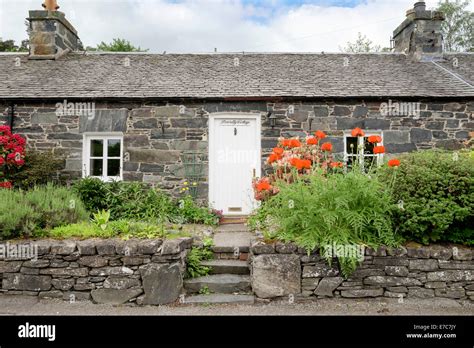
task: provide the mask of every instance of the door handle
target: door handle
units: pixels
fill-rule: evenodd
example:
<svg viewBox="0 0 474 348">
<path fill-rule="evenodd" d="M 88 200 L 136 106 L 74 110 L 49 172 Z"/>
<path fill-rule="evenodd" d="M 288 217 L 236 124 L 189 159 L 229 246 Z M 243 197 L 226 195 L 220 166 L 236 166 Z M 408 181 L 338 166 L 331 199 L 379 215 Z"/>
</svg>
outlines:
<svg viewBox="0 0 474 348">
<path fill-rule="evenodd" d="M 253 171 L 253 178 L 257 177 L 256 176 L 256 170 L 254 167 L 252 173 Z"/>
</svg>

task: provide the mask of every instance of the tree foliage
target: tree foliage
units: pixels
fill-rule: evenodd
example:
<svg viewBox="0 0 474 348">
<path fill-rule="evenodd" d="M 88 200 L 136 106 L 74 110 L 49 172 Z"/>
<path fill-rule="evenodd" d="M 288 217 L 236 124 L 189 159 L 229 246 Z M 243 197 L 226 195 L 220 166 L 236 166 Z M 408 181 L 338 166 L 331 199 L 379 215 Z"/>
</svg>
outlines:
<svg viewBox="0 0 474 348">
<path fill-rule="evenodd" d="M 0 52 L 27 52 L 29 51 L 28 47 L 29 41 L 27 40 L 23 40 L 20 45 L 20 46 L 16 45 L 14 40 L 2 40 L 2 38 L 0 38 Z"/>
<path fill-rule="evenodd" d="M 458 52 L 467 51 L 474 52 L 474 13 L 466 9 L 470 4 L 472 0 L 455 0 L 451 1 L 447 0 L 440 0 L 438 6 L 437 10 L 443 12 L 445 16 L 445 20 L 442 25 L 442 31 L 444 40 L 445 50 Z"/>
<path fill-rule="evenodd" d="M 147 49 L 142 50 L 139 46 L 137 47 L 136 47 L 127 40 L 118 38 L 116 38 L 110 43 L 108 43 L 102 42 L 96 46 L 98 47 L 96 49 L 88 47 L 87 50 L 95 51 L 118 52 L 146 52 L 149 50 Z"/>
<path fill-rule="evenodd" d="M 363 34 L 359 32 L 358 37 L 355 42 L 347 42 L 345 47 L 339 49 L 346 53 L 367 53 L 382 52 L 386 52 L 390 50 L 389 48 L 383 48 L 379 45 L 374 45 L 372 41 Z"/>
</svg>

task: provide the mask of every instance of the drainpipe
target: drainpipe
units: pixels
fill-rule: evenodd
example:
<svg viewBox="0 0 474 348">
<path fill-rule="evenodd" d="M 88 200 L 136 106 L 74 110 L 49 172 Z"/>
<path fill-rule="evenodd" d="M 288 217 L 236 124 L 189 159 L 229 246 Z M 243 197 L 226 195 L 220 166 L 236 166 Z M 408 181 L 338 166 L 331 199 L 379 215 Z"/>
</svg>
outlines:
<svg viewBox="0 0 474 348">
<path fill-rule="evenodd" d="M 10 106 L 10 112 L 8 118 L 8 126 L 10 127 L 10 131 L 13 132 L 14 114 L 15 110 L 14 109 L 15 106 L 14 103 L 11 103 Z"/>
</svg>

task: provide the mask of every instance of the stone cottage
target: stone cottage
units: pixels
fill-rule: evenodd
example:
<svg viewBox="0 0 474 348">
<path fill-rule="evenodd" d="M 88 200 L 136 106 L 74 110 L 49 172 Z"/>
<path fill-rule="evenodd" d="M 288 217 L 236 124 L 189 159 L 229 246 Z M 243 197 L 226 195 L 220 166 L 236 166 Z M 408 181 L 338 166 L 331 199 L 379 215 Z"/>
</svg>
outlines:
<svg viewBox="0 0 474 348">
<path fill-rule="evenodd" d="M 327 132 L 335 150 L 344 160 L 350 161 L 350 146 L 359 140 L 350 136 L 350 129 L 361 126 L 367 135 L 381 134 L 387 152 L 393 154 L 428 148 L 461 149 L 469 139 L 474 129 L 474 53 L 444 53 L 440 28 L 444 14 L 426 10 L 425 2 L 417 2 L 393 33 L 393 52 L 368 54 L 292 53 L 258 53 L 170 54 L 84 52 L 77 32 L 62 12 L 55 9 L 29 11 L 30 53 L 0 54 L 0 121 L 26 137 L 30 148 L 50 151 L 65 158 L 64 176 L 71 178 L 94 176 L 109 180 L 143 181 L 177 194 L 185 180 L 195 183 L 200 197 L 227 215 L 246 215 L 254 205 L 250 181 L 267 170 L 264 159 L 281 137 L 301 136 L 319 129 Z"/>
</svg>

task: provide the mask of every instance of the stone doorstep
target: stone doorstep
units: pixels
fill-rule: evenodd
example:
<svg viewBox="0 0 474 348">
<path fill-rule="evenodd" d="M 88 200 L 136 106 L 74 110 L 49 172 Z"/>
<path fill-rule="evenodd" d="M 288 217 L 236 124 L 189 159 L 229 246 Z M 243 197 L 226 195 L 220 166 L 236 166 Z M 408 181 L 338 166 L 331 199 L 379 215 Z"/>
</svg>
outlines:
<svg viewBox="0 0 474 348">
<path fill-rule="evenodd" d="M 211 274 L 249 274 L 250 270 L 247 262 L 239 260 L 222 260 L 216 259 L 218 260 L 210 260 L 201 262 L 202 265 L 211 268 Z"/>
<path fill-rule="evenodd" d="M 207 287 L 211 292 L 218 293 L 222 293 L 226 294 L 233 293 L 246 292 L 251 290 L 250 277 L 247 275 L 223 274 L 219 274 L 217 275 L 211 275 L 202 277 L 187 279 L 184 282 L 184 287 L 188 292 L 193 293 L 198 293 L 202 288 Z"/>
<path fill-rule="evenodd" d="M 214 242 L 213 251 L 217 253 L 248 252 L 253 234 L 249 232 L 217 232 L 214 236 Z"/>
<path fill-rule="evenodd" d="M 255 304 L 255 296 L 251 295 L 237 294 L 239 295 L 231 294 L 210 294 L 208 295 L 194 295 L 187 297 L 186 296 L 183 304 Z"/>
</svg>

